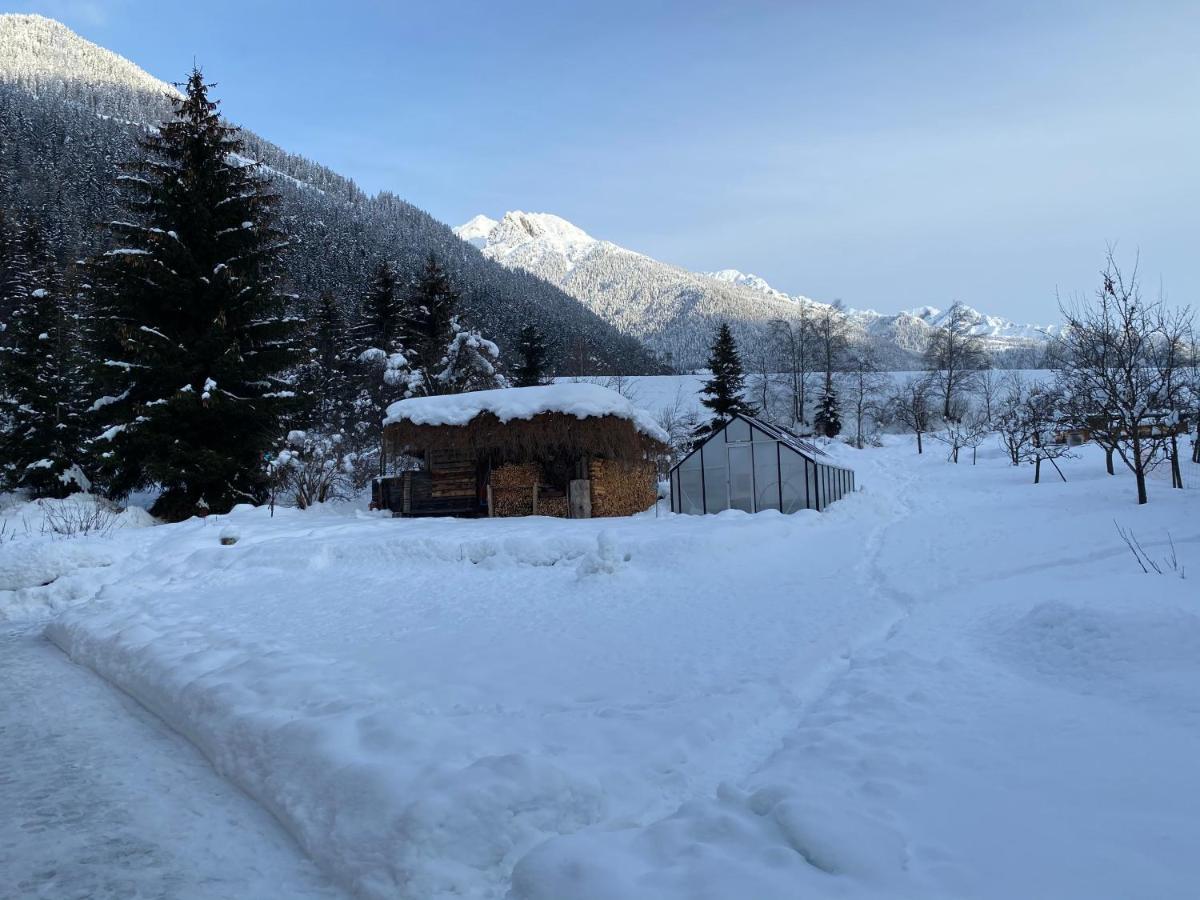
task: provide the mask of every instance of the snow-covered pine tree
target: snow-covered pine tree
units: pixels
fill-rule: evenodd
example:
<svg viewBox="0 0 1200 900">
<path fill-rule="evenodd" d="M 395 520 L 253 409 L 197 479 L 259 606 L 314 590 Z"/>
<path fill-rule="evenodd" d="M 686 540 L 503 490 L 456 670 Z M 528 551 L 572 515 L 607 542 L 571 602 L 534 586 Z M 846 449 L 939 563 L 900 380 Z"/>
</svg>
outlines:
<svg viewBox="0 0 1200 900">
<path fill-rule="evenodd" d="M 719 327 L 714 342 L 711 347 L 708 364 L 711 374 L 702 387 L 701 404 L 713 412 L 712 419 L 697 430 L 699 435 L 706 434 L 718 428 L 735 414 L 754 415 L 755 409 L 744 399 L 745 377 L 739 351 L 728 323 L 722 323 Z"/>
<path fill-rule="evenodd" d="M 333 433 L 341 432 L 354 423 L 352 413 L 353 395 L 355 386 L 352 372 L 354 356 L 346 321 L 340 306 L 331 293 L 322 294 L 307 318 L 306 340 L 307 357 L 298 374 L 298 384 L 302 392 L 306 427 Z"/>
<path fill-rule="evenodd" d="M 814 416 L 814 426 L 815 432 L 828 438 L 836 437 L 841 431 L 842 427 L 839 408 L 839 401 L 832 380 L 827 380 L 818 401 Z"/>
<path fill-rule="evenodd" d="M 455 324 L 461 295 L 436 257 L 431 253 L 413 287 L 409 300 L 409 325 L 407 346 L 410 369 L 424 373 L 440 372 L 442 358 L 446 355 L 447 347 L 456 334 Z"/>
<path fill-rule="evenodd" d="M 361 305 L 359 320 L 353 330 L 359 354 L 372 348 L 381 350 L 386 354 L 401 350 L 405 342 L 409 316 L 405 299 L 401 294 L 395 269 L 389 261 L 383 261 L 375 268 L 369 288 Z"/>
<path fill-rule="evenodd" d="M 158 484 L 163 490 L 152 511 L 157 515 L 179 520 L 200 510 L 225 511 L 238 502 L 259 502 L 266 496 L 265 454 L 279 439 L 281 415 L 292 396 L 277 379 L 297 358 L 292 339 L 299 320 L 285 315 L 285 299 L 278 291 L 278 259 L 285 243 L 271 216 L 273 197 L 243 155 L 237 130 L 222 122 L 199 69 L 190 73 L 183 98 L 173 100 L 174 117 L 141 139 L 141 156 L 127 165 L 119 183 L 128 220 L 111 222 L 108 229 L 116 245 L 93 261 L 92 298 L 100 339 L 104 396 L 97 400 L 99 440 L 110 442 L 102 454 L 108 492 L 121 497 L 135 488 Z"/>
<path fill-rule="evenodd" d="M 455 318 L 450 325 L 454 333 L 445 351 L 441 368 L 429 381 L 427 388 L 429 393 L 446 394 L 507 387 L 509 382 L 497 369 L 499 350 L 496 344 L 482 337 L 477 330 L 465 328 Z"/>
<path fill-rule="evenodd" d="M 514 385 L 520 387 L 544 384 L 548 380 L 547 371 L 547 350 L 543 334 L 534 324 L 528 324 L 521 329 L 516 350 L 519 360 L 512 374 Z"/>
<path fill-rule="evenodd" d="M 407 367 L 408 361 L 404 348 L 412 316 L 408 298 L 402 293 L 394 267 L 386 260 L 376 266 L 369 287 L 359 308 L 359 318 L 353 330 L 355 359 L 351 388 L 355 420 L 352 424 L 352 442 L 359 453 L 377 452 L 382 439 L 382 421 L 387 405 L 404 394 L 398 383 L 398 373 Z"/>
<path fill-rule="evenodd" d="M 91 487 L 80 466 L 81 406 L 84 373 L 80 353 L 78 324 L 64 281 L 43 238 L 36 227 L 27 225 L 8 253 L 3 277 L 6 305 L 11 304 L 4 330 L 0 335 L 0 383 L 4 384 L 5 428 L 0 438 L 0 473 L 7 488 L 27 490 L 33 497 L 59 497 Z"/>
</svg>

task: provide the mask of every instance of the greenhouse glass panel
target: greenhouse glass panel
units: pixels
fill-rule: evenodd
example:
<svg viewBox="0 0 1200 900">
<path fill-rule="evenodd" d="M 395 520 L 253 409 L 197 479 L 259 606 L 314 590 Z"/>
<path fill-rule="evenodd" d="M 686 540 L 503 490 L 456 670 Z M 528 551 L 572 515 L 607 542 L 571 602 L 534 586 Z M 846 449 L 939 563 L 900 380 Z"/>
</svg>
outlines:
<svg viewBox="0 0 1200 900">
<path fill-rule="evenodd" d="M 732 443 L 737 442 L 751 441 L 751 430 L 749 424 L 740 419 L 733 419 L 726 427 L 724 431 L 726 442 Z"/>
<path fill-rule="evenodd" d="M 779 469 L 782 488 L 782 512 L 790 513 L 807 507 L 805 473 L 807 462 L 804 457 L 781 446 L 780 451 Z"/>
<path fill-rule="evenodd" d="M 716 441 L 712 441 L 701 449 L 703 461 L 705 509 L 708 513 L 719 512 L 729 508 L 727 459 L 726 446 Z"/>
<path fill-rule="evenodd" d="M 809 463 L 807 469 L 806 477 L 808 490 L 807 495 L 807 507 L 813 509 L 819 509 L 817 504 L 818 492 L 817 484 L 818 478 L 818 466 L 814 463 Z"/>
<path fill-rule="evenodd" d="M 755 497 L 755 511 L 769 509 L 778 510 L 780 506 L 779 489 L 779 450 L 775 442 L 756 441 L 753 446 Z M 760 433 L 756 429 L 755 435 L 756 439 Z"/>
<path fill-rule="evenodd" d="M 679 512 L 689 514 L 704 514 L 702 484 L 701 461 L 699 452 L 694 454 L 678 466 L 677 473 L 679 480 Z"/>
</svg>

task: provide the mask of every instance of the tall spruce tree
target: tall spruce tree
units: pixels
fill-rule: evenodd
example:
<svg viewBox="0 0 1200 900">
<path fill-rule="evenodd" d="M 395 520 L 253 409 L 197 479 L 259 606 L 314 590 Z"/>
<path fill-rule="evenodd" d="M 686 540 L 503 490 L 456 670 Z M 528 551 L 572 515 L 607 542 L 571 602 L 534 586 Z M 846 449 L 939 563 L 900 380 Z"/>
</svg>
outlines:
<svg viewBox="0 0 1200 900">
<path fill-rule="evenodd" d="M 353 425 L 352 417 L 353 385 L 351 372 L 353 355 L 344 314 L 332 294 L 327 292 L 322 294 L 314 308 L 307 317 L 306 350 L 307 358 L 300 368 L 298 382 L 303 394 L 305 410 L 301 417 L 306 427 L 328 433 L 340 433 Z"/>
<path fill-rule="evenodd" d="M 429 393 L 438 393 L 437 387 L 432 384 L 432 375 L 440 370 L 449 344 L 456 333 L 455 322 L 461 295 L 435 256 L 430 254 L 413 287 L 409 302 L 409 330 L 407 350 L 411 367 L 425 374 Z"/>
<path fill-rule="evenodd" d="M 119 183 L 128 220 L 108 223 L 115 246 L 93 262 L 92 299 L 103 352 L 100 366 L 104 395 L 98 401 L 106 487 L 115 497 L 157 483 L 163 490 L 151 511 L 175 520 L 200 511 L 225 511 L 238 502 L 264 500 L 268 488 L 263 456 L 278 440 L 282 414 L 291 397 L 277 379 L 297 358 L 292 339 L 298 320 L 285 314 L 285 298 L 277 291 L 279 255 L 286 244 L 271 215 L 273 197 L 243 155 L 237 130 L 221 121 L 200 70 L 191 72 L 171 119 L 141 139 L 141 157 L 127 164 Z"/>
<path fill-rule="evenodd" d="M 357 348 L 360 353 L 372 349 L 382 350 L 385 354 L 400 351 L 406 341 L 410 317 L 405 299 L 401 292 L 395 270 L 390 262 L 384 260 L 376 267 L 368 290 L 361 306 L 359 319 L 354 330 Z"/>
<path fill-rule="evenodd" d="M 353 329 L 355 358 L 352 380 L 352 390 L 355 421 L 352 425 L 352 441 L 357 451 L 377 452 L 382 440 L 382 421 L 388 403 L 404 395 L 393 378 L 397 368 L 408 365 L 404 350 L 410 331 L 412 318 L 409 299 L 402 291 L 394 268 L 390 262 L 382 261 L 375 268 L 370 285 L 360 305 L 358 319 Z"/>
<path fill-rule="evenodd" d="M 830 438 L 836 437 L 842 430 L 839 402 L 832 380 L 826 382 L 818 401 L 814 416 L 814 429 L 817 434 Z"/>
<path fill-rule="evenodd" d="M 513 372 L 513 384 L 519 387 L 540 385 L 547 381 L 547 350 L 544 337 L 540 330 L 533 324 L 528 324 L 521 329 L 517 346 L 518 362 Z"/>
<path fill-rule="evenodd" d="M 21 234 L 12 238 L 2 274 L 9 313 L 0 337 L 0 382 L 3 386 L 5 430 L 0 437 L 0 473 L 7 488 L 27 490 L 33 497 L 60 496 L 91 486 L 80 468 L 82 404 L 85 374 L 81 354 L 78 317 L 64 281 L 39 230 L 28 225 Z"/>
<path fill-rule="evenodd" d="M 735 414 L 754 415 L 755 408 L 744 400 L 745 376 L 739 352 L 731 330 L 726 322 L 719 326 L 716 338 L 711 348 L 708 364 L 712 376 L 702 386 L 701 403 L 713 413 L 711 421 L 701 426 L 696 433 L 704 434 L 717 429 Z"/>
</svg>

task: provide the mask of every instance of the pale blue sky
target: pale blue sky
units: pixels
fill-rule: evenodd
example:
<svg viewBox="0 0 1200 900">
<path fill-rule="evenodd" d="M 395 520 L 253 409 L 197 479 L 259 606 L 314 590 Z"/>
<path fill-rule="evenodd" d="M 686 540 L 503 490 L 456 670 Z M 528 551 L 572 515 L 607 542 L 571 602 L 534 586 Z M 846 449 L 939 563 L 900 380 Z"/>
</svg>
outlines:
<svg viewBox="0 0 1200 900">
<path fill-rule="evenodd" d="M 340 2 L 153 2 L 149 0 L 47 0 L 14 7 L 51 15 L 166 80 L 178 80 L 196 58 L 216 82 L 227 116 L 352 178 L 369 191 L 389 189 L 454 225 L 481 211 L 496 217 L 510 209 L 557 213 L 598 236 L 692 269 L 737 268 L 762 275 L 781 290 L 887 310 L 959 300 L 1023 321 L 1052 320 L 1055 289 L 1091 291 L 1108 240 L 1130 254 L 1139 249 L 1147 281 L 1179 303 L 1200 300 L 1200 120 L 1200 2 L 699 3 Z"/>
</svg>

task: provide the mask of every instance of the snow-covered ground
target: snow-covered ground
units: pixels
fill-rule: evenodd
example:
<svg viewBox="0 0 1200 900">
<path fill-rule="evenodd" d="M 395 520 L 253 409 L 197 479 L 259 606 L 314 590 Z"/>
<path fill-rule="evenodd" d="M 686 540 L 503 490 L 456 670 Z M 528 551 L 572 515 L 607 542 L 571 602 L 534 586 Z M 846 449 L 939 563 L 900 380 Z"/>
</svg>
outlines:
<svg viewBox="0 0 1200 900">
<path fill-rule="evenodd" d="M 918 458 L 908 438 L 893 437 L 881 449 L 829 451 L 856 469 L 863 490 L 821 513 L 683 517 L 649 514 L 625 520 L 393 520 L 350 510 L 238 510 L 226 517 L 60 542 L 34 536 L 0 546 L 0 604 L 28 618 L 61 609 L 46 631 L 53 642 L 186 736 L 222 774 L 271 812 L 333 879 L 366 897 L 578 898 L 1015 897 L 1187 897 L 1200 879 L 1200 816 L 1200 604 L 1192 577 L 1142 574 L 1112 524 L 1131 528 L 1153 556 L 1166 556 L 1168 533 L 1184 566 L 1200 573 L 1200 495 L 1155 482 L 1149 506 L 1137 508 L 1128 476 L 1107 477 L 1094 447 L 1039 486 L 989 446 L 975 465 L 949 465 L 938 447 Z M 2 727 L 16 729 L 37 711 L 9 704 Z M 37 546 L 38 565 L 19 564 Z"/>
<path fill-rule="evenodd" d="M 139 705 L 72 662 L 33 628 L 0 629 L 0 899 L 125 900 L 242 900 L 247 897 L 338 898 L 346 896 L 300 850 L 269 813 L 219 775 L 190 744 Z"/>
</svg>

